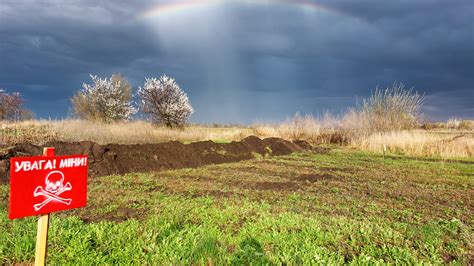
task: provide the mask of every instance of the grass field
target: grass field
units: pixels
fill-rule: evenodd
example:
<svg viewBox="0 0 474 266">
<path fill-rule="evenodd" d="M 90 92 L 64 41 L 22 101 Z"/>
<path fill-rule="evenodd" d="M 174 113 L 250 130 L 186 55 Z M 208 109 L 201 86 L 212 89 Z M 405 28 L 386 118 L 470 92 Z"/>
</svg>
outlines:
<svg viewBox="0 0 474 266">
<path fill-rule="evenodd" d="M 463 264 L 474 263 L 474 159 L 441 160 L 423 157 L 385 156 L 343 148 L 334 147 L 326 154 L 303 153 L 280 157 L 260 158 L 244 162 L 153 173 L 101 177 L 90 180 L 88 208 L 53 214 L 50 232 L 48 262 L 52 264 L 153 264 L 164 263 L 187 264 L 270 264 L 351 263 L 356 264 L 389 263 L 410 264 L 421 263 L 440 264 L 444 263 Z M 33 262 L 36 219 L 30 218 L 11 221 L 7 220 L 8 186 L 3 184 L 0 191 L 0 259 L 1 264 Z"/>
</svg>

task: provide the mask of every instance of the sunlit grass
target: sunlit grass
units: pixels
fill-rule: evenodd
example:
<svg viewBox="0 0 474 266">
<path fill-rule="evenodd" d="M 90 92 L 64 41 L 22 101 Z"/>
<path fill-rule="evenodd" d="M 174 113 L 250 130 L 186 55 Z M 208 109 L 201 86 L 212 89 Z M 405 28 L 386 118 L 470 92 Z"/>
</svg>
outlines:
<svg viewBox="0 0 474 266">
<path fill-rule="evenodd" d="M 474 179 L 472 162 L 462 160 L 441 162 L 434 159 L 388 156 L 345 150 L 334 150 L 327 154 L 300 153 L 289 156 L 257 159 L 238 163 L 214 165 L 196 169 L 185 169 L 143 174 L 98 177 L 90 180 L 88 208 L 53 214 L 49 245 L 48 262 L 52 264 L 192 264 L 267 264 L 329 264 L 352 263 L 439 264 L 448 262 L 466 264 L 472 259 Z M 36 224 L 33 218 L 9 221 L 7 215 L 8 186 L 2 186 L 0 198 L 0 260 L 5 263 L 29 262 L 33 260 Z"/>
</svg>

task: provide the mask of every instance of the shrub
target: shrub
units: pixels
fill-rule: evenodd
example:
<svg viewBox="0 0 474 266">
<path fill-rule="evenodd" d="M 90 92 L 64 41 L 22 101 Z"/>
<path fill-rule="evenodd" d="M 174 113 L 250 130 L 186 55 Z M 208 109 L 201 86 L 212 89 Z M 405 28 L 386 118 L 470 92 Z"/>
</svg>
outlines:
<svg viewBox="0 0 474 266">
<path fill-rule="evenodd" d="M 288 119 L 282 123 L 278 125 L 277 130 L 280 136 L 285 139 L 294 140 L 305 140 L 310 141 L 314 139 L 320 132 L 321 126 L 317 120 L 313 116 L 309 115 L 302 116 L 297 112 L 292 118 Z"/>
<path fill-rule="evenodd" d="M 292 118 L 288 119 L 281 123 L 272 127 L 259 126 L 255 128 L 257 134 L 260 135 L 274 136 L 275 135 L 288 140 L 302 140 L 307 141 L 313 144 L 345 144 L 349 141 L 342 127 L 340 119 L 327 113 L 321 118 L 316 118 L 310 115 L 301 116 L 298 112 Z"/>
<path fill-rule="evenodd" d="M 424 102 L 425 96 L 412 91 L 412 89 L 407 90 L 402 83 L 398 84 L 394 83 L 391 87 L 381 90 L 377 88 L 368 99 L 364 99 L 362 105 L 357 109 L 350 110 L 345 117 L 345 123 L 353 134 L 351 135 L 369 135 L 376 132 L 384 132 L 399 131 L 408 129 L 412 129 L 418 125 L 420 118 L 420 110 Z"/>
<path fill-rule="evenodd" d="M 474 130 L 474 121 L 472 120 L 462 120 L 455 117 L 454 117 L 452 118 L 451 118 L 447 121 L 446 126 L 448 129 L 459 130 Z"/>
<path fill-rule="evenodd" d="M 78 117 L 88 120 L 106 122 L 129 120 L 136 111 L 132 104 L 132 90 L 130 85 L 124 77 L 118 74 L 113 74 L 111 78 L 100 78 L 91 74 L 92 84 L 83 83 L 83 89 L 76 93 L 71 100 L 72 102 L 74 114 Z"/>
<path fill-rule="evenodd" d="M 141 99 L 141 105 L 140 107 L 143 112 L 149 115 L 152 121 L 156 123 L 162 123 L 168 127 L 181 126 L 186 123 L 193 112 L 193 109 L 186 94 L 175 81 L 175 79 L 164 75 L 158 79 L 154 78 L 147 78 L 145 81 L 144 86 L 139 88 L 138 94 Z"/>
<path fill-rule="evenodd" d="M 464 130 L 474 130 L 474 120 L 465 120 L 461 121 L 460 126 L 459 124 L 459 129 Z"/>
<path fill-rule="evenodd" d="M 444 129 L 446 128 L 446 124 L 442 122 L 425 122 L 421 127 L 422 129 L 429 130 L 440 129 Z"/>
<path fill-rule="evenodd" d="M 449 119 L 448 120 L 446 124 L 446 127 L 449 129 L 459 129 L 460 126 L 462 121 L 459 119 L 455 117 L 453 117 Z"/>
</svg>

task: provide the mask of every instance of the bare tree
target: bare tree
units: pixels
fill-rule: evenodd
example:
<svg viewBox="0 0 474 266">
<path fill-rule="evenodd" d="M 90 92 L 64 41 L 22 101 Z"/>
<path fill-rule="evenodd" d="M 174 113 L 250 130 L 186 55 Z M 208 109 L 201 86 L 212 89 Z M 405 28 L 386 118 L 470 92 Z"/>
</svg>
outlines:
<svg viewBox="0 0 474 266">
<path fill-rule="evenodd" d="M 33 113 L 25 108 L 24 107 L 24 100 L 18 92 L 8 93 L 5 89 L 0 89 L 0 120 L 6 120 L 17 121 L 29 119 L 33 118 Z"/>
<path fill-rule="evenodd" d="M 194 111 L 185 92 L 178 85 L 173 78 L 164 75 L 158 79 L 154 78 L 146 78 L 144 86 L 139 88 L 138 94 L 141 99 L 141 110 L 145 113 L 149 115 L 152 120 L 157 123 L 162 123 L 169 127 L 184 125 Z"/>
<path fill-rule="evenodd" d="M 75 94 L 71 100 L 75 115 L 81 118 L 89 120 L 107 122 L 125 120 L 129 120 L 136 111 L 132 104 L 132 88 L 126 79 L 119 74 L 113 74 L 111 78 L 100 78 L 91 74 L 92 84 L 84 83 L 82 89 Z"/>
</svg>

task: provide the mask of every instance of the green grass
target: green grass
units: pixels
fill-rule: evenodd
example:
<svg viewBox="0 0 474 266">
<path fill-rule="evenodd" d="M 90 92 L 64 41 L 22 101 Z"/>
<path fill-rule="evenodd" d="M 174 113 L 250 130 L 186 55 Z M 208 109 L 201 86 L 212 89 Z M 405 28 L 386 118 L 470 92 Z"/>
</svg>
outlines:
<svg viewBox="0 0 474 266">
<path fill-rule="evenodd" d="M 411 158 L 400 156 L 385 157 L 368 153 L 335 149 L 327 154 L 303 153 L 279 157 L 263 158 L 237 163 L 208 166 L 201 168 L 94 178 L 89 181 L 89 207 L 52 215 L 49 243 L 48 262 L 52 264 L 160 264 L 164 263 L 185 264 L 283 264 L 371 264 L 386 263 L 409 264 L 467 264 L 473 262 L 474 224 L 474 165 L 469 161 L 458 160 L 445 162 L 423 158 Z M 36 218 L 30 218 L 11 221 L 7 219 L 8 186 L 0 186 L 0 263 L 33 262 L 36 227 Z"/>
</svg>

